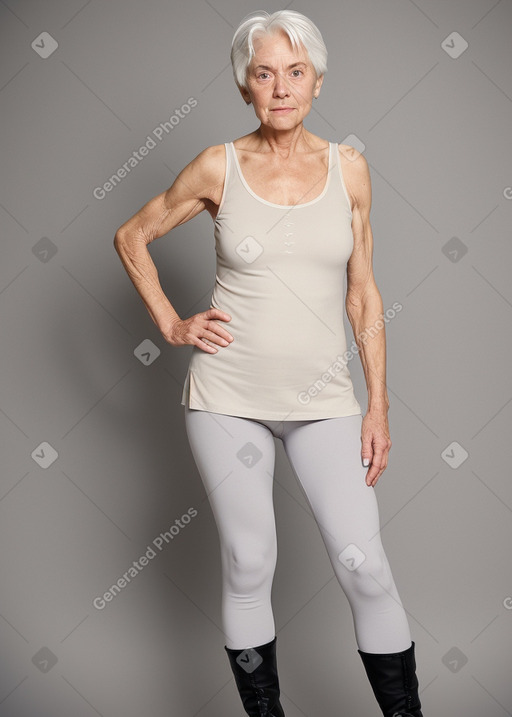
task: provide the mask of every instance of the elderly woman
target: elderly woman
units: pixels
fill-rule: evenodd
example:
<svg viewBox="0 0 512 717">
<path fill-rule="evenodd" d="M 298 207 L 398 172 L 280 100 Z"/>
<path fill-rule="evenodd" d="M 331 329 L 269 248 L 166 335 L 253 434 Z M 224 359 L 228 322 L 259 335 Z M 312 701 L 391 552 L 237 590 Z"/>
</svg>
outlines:
<svg viewBox="0 0 512 717">
<path fill-rule="evenodd" d="M 117 230 L 114 244 L 123 264 L 164 339 L 173 346 L 193 345 L 182 396 L 187 437 L 219 531 L 222 567 L 222 619 L 226 651 L 246 714 L 256 717 L 283 717 L 277 668 L 275 627 L 270 594 L 278 556 L 272 494 L 276 438 L 280 439 L 315 518 L 337 578 L 350 603 L 358 651 L 379 706 L 386 717 L 422 717 L 414 652 L 408 622 L 380 537 L 379 513 L 374 487 L 386 467 L 391 443 L 388 430 L 383 303 L 372 272 L 371 187 L 367 160 L 352 147 L 325 140 L 307 130 L 303 123 L 322 87 L 328 54 L 318 28 L 302 14 L 286 10 L 247 15 L 234 34 L 231 56 L 235 80 L 245 102 L 252 105 L 260 126 L 243 137 L 204 149 L 180 174 L 169 189 L 151 200 Z M 214 223 L 217 270 L 209 309 L 182 320 L 162 290 L 147 245 L 207 209 Z M 345 305 L 361 359 L 368 391 L 368 407 L 364 419 L 353 389 L 342 317 L 346 274 Z"/>
</svg>

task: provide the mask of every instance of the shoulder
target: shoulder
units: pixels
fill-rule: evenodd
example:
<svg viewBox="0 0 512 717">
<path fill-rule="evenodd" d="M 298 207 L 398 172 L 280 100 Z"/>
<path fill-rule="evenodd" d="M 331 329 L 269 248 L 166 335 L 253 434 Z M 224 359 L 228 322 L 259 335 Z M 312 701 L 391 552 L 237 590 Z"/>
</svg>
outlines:
<svg viewBox="0 0 512 717">
<path fill-rule="evenodd" d="M 338 148 L 344 179 L 348 191 L 357 207 L 371 204 L 371 183 L 369 167 L 366 159 L 362 153 L 352 146 L 339 143 Z"/>
<path fill-rule="evenodd" d="M 225 167 L 225 148 L 224 143 L 207 147 L 200 152 L 192 161 L 189 166 L 200 173 L 206 179 L 213 180 L 218 179 L 223 182 Z"/>
<path fill-rule="evenodd" d="M 208 146 L 200 152 L 181 172 L 178 178 L 183 180 L 183 188 L 187 188 L 188 192 L 199 198 L 211 198 L 215 192 L 215 188 L 223 184 L 224 180 L 226 163 L 224 144 Z"/>
</svg>

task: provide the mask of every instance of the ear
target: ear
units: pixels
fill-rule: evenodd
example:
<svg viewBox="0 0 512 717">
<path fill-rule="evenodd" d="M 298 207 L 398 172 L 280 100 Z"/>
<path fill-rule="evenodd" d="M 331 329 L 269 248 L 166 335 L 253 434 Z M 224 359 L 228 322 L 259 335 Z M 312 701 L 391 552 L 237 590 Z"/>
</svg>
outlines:
<svg viewBox="0 0 512 717">
<path fill-rule="evenodd" d="M 314 89 L 313 94 L 313 95 L 316 99 L 319 95 L 322 84 L 323 83 L 324 75 L 322 74 L 317 78 Z"/>
<path fill-rule="evenodd" d="M 239 89 L 242 96 L 247 105 L 251 104 L 251 100 L 250 95 L 247 89 L 239 86 Z"/>
</svg>

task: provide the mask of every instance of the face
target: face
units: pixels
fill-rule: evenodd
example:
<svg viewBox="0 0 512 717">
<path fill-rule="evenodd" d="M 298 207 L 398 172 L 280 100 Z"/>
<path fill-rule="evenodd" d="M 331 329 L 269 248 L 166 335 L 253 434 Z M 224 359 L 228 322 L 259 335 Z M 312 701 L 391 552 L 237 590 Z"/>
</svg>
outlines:
<svg viewBox="0 0 512 717">
<path fill-rule="evenodd" d="M 253 42 L 255 52 L 247 72 L 247 90 L 242 88 L 241 93 L 246 102 L 252 102 L 257 117 L 263 124 L 276 129 L 291 129 L 300 123 L 309 112 L 314 96 L 318 96 L 323 80 L 323 76 L 317 77 L 305 48 L 294 51 L 287 35 L 283 32 L 256 37 Z"/>
</svg>

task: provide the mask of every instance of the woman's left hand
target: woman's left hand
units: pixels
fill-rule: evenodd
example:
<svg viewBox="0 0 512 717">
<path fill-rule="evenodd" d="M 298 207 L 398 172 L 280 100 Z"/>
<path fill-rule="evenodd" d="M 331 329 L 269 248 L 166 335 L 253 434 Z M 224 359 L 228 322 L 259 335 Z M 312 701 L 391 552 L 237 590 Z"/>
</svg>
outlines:
<svg viewBox="0 0 512 717">
<path fill-rule="evenodd" d="M 361 453 L 362 459 L 369 459 L 369 468 L 366 477 L 366 482 L 368 486 L 375 486 L 375 485 L 387 466 L 388 462 L 388 456 L 392 443 L 390 439 L 387 413 L 387 409 L 369 411 L 363 418 L 361 433 L 362 446 Z"/>
</svg>

